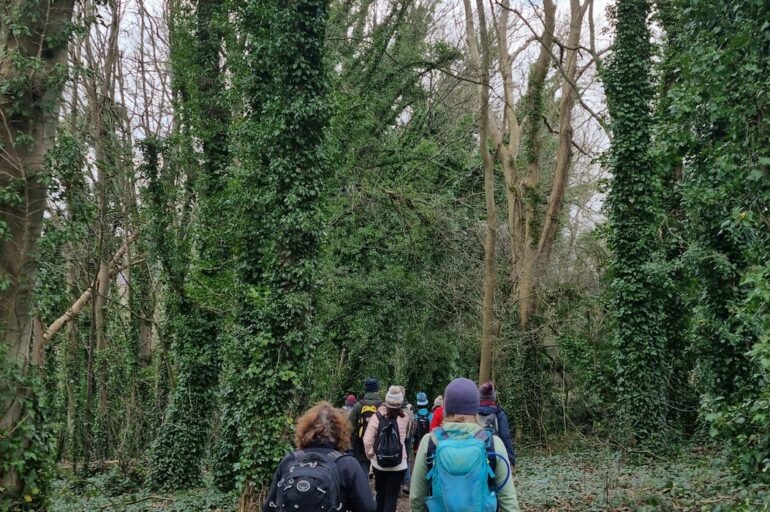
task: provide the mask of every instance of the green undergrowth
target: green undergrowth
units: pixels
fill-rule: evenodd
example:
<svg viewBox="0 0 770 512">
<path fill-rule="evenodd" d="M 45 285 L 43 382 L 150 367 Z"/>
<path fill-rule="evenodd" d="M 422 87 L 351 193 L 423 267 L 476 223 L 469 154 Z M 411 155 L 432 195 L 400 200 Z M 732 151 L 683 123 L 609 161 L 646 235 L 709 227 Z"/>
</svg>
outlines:
<svg viewBox="0 0 770 512">
<path fill-rule="evenodd" d="M 522 510 L 526 512 L 537 511 L 701 511 L 705 512 L 746 511 L 770 511 L 770 486 L 746 487 L 729 475 L 723 457 L 713 451 L 698 449 L 667 459 L 648 458 L 640 461 L 608 449 L 588 449 L 553 455 L 525 451 L 520 455 L 515 479 Z M 145 512 L 161 511 L 176 512 L 234 512 L 236 500 L 233 495 L 214 491 L 212 485 L 178 493 L 160 493 L 146 490 L 134 479 L 120 477 L 117 470 L 88 478 L 76 478 L 63 471 L 62 477 L 55 482 L 51 512 L 95 512 L 100 511 Z"/>
<path fill-rule="evenodd" d="M 80 478 L 63 471 L 61 477 L 54 484 L 49 512 L 151 512 L 155 511 L 172 512 L 229 512 L 235 509 L 236 498 L 233 494 L 217 491 L 210 479 L 209 475 L 205 475 L 203 487 L 170 493 L 153 491 L 138 483 L 133 476 L 122 476 L 115 470 L 85 478 Z"/>
<path fill-rule="evenodd" d="M 516 482 L 522 511 L 707 511 L 712 512 L 735 511 L 770 511 L 770 486 L 746 487 L 729 475 L 723 457 L 711 451 L 697 450 L 669 459 L 648 458 L 644 461 L 634 460 L 615 451 L 597 451 L 575 452 L 557 455 L 523 454 L 519 460 Z"/>
</svg>

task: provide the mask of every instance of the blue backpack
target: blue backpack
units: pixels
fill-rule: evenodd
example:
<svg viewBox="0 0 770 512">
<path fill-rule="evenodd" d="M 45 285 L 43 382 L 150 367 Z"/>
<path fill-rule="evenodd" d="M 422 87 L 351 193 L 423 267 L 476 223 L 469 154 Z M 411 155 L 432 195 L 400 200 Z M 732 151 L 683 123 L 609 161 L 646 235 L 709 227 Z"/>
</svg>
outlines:
<svg viewBox="0 0 770 512">
<path fill-rule="evenodd" d="M 486 430 L 482 429 L 474 435 L 460 431 L 446 431 L 439 427 L 434 430 L 438 443 L 434 443 L 431 437 L 427 456 L 428 472 L 426 477 L 430 487 L 430 495 L 426 499 L 427 512 L 495 512 L 497 508 L 496 493 L 506 484 L 510 474 L 510 466 L 504 483 L 496 488 L 494 483 L 496 458 L 506 459 L 495 453 L 493 439 Z"/>
</svg>

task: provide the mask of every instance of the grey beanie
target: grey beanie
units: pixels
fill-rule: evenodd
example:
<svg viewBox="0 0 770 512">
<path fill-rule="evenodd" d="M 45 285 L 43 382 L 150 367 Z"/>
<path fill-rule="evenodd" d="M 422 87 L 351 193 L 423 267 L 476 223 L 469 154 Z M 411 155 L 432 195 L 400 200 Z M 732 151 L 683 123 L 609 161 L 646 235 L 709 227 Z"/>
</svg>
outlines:
<svg viewBox="0 0 770 512">
<path fill-rule="evenodd" d="M 456 378 L 447 386 L 444 395 L 444 410 L 446 415 L 456 414 L 469 415 L 476 415 L 479 411 L 480 401 L 478 388 L 474 382 L 466 378 Z"/>
<path fill-rule="evenodd" d="M 384 405 L 389 408 L 395 409 L 399 409 L 402 407 L 404 400 L 404 394 L 399 386 L 390 386 L 386 395 Z"/>
</svg>

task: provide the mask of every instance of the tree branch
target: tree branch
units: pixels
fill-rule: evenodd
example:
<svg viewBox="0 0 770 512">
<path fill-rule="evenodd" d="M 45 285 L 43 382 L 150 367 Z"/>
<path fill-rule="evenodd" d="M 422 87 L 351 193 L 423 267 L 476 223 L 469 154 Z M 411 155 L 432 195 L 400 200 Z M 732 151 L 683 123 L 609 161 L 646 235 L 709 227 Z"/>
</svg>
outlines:
<svg viewBox="0 0 770 512">
<path fill-rule="evenodd" d="M 43 341 L 47 342 L 64 326 L 70 321 L 79 315 L 82 310 L 90 301 L 93 295 L 94 284 L 85 290 L 63 315 L 50 324 L 43 335 Z M 121 247 L 113 256 L 109 263 L 110 278 L 112 279 L 119 272 L 118 265 L 128 249 L 128 247 L 138 236 L 138 232 L 131 235 Z"/>
</svg>

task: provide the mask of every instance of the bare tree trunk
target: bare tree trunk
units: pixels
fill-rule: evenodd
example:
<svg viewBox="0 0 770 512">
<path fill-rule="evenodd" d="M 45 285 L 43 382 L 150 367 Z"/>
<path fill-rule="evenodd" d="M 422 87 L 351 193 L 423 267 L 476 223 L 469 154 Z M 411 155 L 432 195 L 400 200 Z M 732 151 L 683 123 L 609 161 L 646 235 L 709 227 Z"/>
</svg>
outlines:
<svg viewBox="0 0 770 512">
<path fill-rule="evenodd" d="M 496 134 L 494 139 L 498 148 L 498 157 L 503 170 L 507 206 L 507 217 L 511 258 L 511 282 L 515 291 L 518 280 L 517 268 L 522 256 L 522 246 L 521 242 L 523 238 L 522 209 L 521 199 L 518 193 L 519 183 L 517 172 L 516 163 L 519 153 L 521 137 L 521 128 L 515 113 L 514 87 L 512 73 L 512 58 L 509 50 L 508 29 L 508 22 L 510 10 L 510 0 L 502 0 L 500 4 L 501 8 L 497 23 L 497 32 L 500 72 L 503 79 L 504 118 L 503 131 L 507 131 L 507 143 L 499 130 Z M 546 25 L 549 16 L 548 5 L 550 0 L 545 0 L 546 16 Z"/>
<path fill-rule="evenodd" d="M 48 326 L 43 335 L 46 342 L 58 333 L 60 329 L 69 323 L 79 315 L 84 307 L 89 303 L 93 295 L 93 289 L 90 287 L 82 293 L 63 314 Z M 113 256 L 109 263 L 109 279 L 114 278 L 121 267 L 119 267 L 128 247 L 125 243 Z M 134 233 L 125 241 L 129 244 L 137 239 L 138 233 Z"/>
<path fill-rule="evenodd" d="M 495 345 L 495 316 L 494 312 L 496 281 L 496 220 L 494 166 L 488 143 L 490 132 L 489 93 L 490 43 L 487 28 L 486 17 L 482 0 L 476 0 L 476 7 L 479 25 L 480 47 L 477 42 L 473 16 L 473 8 L 469 0 L 464 0 L 467 39 L 471 57 L 471 65 L 479 81 L 478 91 L 480 108 L 479 127 L 479 148 L 481 155 L 484 174 L 484 187 L 486 210 L 486 224 L 482 313 L 482 328 L 479 382 L 488 382 L 491 373 L 492 357 Z"/>
<path fill-rule="evenodd" d="M 117 41 L 120 22 L 118 4 L 113 0 L 107 3 L 110 8 L 111 20 L 103 59 L 97 59 L 93 50 L 90 33 L 86 36 L 85 47 L 88 66 L 94 71 L 86 85 L 88 97 L 91 128 L 93 133 L 96 174 L 95 186 L 98 218 L 98 262 L 95 280 L 93 304 L 93 329 L 95 337 L 95 364 L 96 388 L 98 396 L 96 421 L 99 439 L 95 446 L 97 458 L 104 461 L 109 454 L 111 443 L 109 432 L 109 414 L 108 365 L 106 359 L 106 350 L 108 346 L 106 314 L 106 308 L 110 287 L 110 277 L 109 244 L 112 237 L 112 227 L 107 215 L 108 209 L 107 193 L 111 180 L 110 171 L 114 171 L 113 137 L 114 119 L 113 108 L 114 104 L 115 68 L 117 60 Z M 90 7 L 92 17 L 98 10 L 93 2 Z"/>
<path fill-rule="evenodd" d="M 571 11 L 570 28 L 565 51 L 564 79 L 562 83 L 562 91 L 560 107 L 559 142 L 554 178 L 538 247 L 538 252 L 540 260 L 546 263 L 549 259 L 560 217 L 572 159 L 573 132 L 572 117 L 576 91 L 574 85 L 577 74 L 577 49 L 580 43 L 582 23 L 586 10 L 591 0 L 587 0 L 582 7 L 579 0 L 570 0 Z"/>
<path fill-rule="evenodd" d="M 0 244 L 0 326 L 1 330 L 0 353 L 3 370 L 24 378 L 36 362 L 32 336 L 31 299 L 36 267 L 31 254 L 41 233 L 47 193 L 43 171 L 44 154 L 52 147 L 57 127 L 58 111 L 61 98 L 61 80 L 50 79 L 52 72 L 66 66 L 67 51 L 65 34 L 72 14 L 74 0 L 52 0 L 41 5 L 47 12 L 34 19 L 15 19 L 22 13 L 33 10 L 20 7 L 29 0 L 6 0 L 0 10 L 4 18 L 9 15 L 13 21 L 30 30 L 13 35 L 5 18 L 0 26 L 0 83 L 10 84 L 10 90 L 0 98 L 0 189 L 17 192 L 19 201 L 0 204 L 0 220 L 7 231 Z M 7 398 L 0 400 L 0 437 L 11 435 L 27 414 L 24 403 L 29 390 L 23 383 L 11 384 L 7 381 L 0 383 L 0 389 Z M 24 476 L 12 464 L 8 470 L 0 469 L 0 486 L 13 499 L 24 487 Z M 30 441 L 26 439 L 8 451 L 0 451 L 0 457 L 20 460 Z M 41 58 L 44 65 L 41 69 L 19 67 L 16 58 Z M 28 80 L 18 91 L 21 75 L 29 75 Z"/>
</svg>

